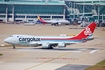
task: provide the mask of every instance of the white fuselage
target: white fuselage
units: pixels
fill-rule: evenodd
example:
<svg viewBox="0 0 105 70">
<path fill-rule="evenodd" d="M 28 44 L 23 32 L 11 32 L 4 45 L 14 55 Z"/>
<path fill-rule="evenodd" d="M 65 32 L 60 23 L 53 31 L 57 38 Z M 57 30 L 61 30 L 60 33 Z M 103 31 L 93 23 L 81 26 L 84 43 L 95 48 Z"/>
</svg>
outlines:
<svg viewBox="0 0 105 70">
<path fill-rule="evenodd" d="M 55 45 L 55 44 L 58 45 L 58 44 L 61 45 L 62 44 L 62 47 L 63 45 L 70 44 L 70 43 L 78 43 L 78 42 L 82 42 L 82 40 L 69 40 L 69 38 L 71 38 L 72 36 L 32 36 L 32 35 L 12 35 L 4 40 L 6 43 L 13 44 L 13 45 L 30 45 L 30 46 L 38 46 L 38 45 L 44 45 L 45 46 L 45 43 L 47 47 L 48 45 Z M 63 44 L 62 44 L 63 43 Z"/>
<path fill-rule="evenodd" d="M 47 20 L 44 22 L 51 23 L 58 23 L 65 24 L 69 24 L 71 23 L 67 20 L 62 19 L 54 20 L 56 19 L 52 20 Z"/>
</svg>

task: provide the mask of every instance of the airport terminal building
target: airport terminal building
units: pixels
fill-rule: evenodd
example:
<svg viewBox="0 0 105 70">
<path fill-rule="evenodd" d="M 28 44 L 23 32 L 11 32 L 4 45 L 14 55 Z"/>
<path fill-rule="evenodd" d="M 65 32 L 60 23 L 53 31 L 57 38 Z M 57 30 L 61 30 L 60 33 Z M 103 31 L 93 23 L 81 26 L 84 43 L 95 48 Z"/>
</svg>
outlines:
<svg viewBox="0 0 105 70">
<path fill-rule="evenodd" d="M 8 21 L 32 21 L 37 20 L 37 16 L 40 16 L 45 19 L 50 19 L 59 18 L 64 19 L 65 17 L 65 5 L 64 1 L 50 0 L 0 0 L 0 20 L 3 21 L 7 22 Z"/>
<path fill-rule="evenodd" d="M 94 1 L 88 0 L 74 0 L 76 1 L 72 0 L 0 0 L 0 21 L 6 22 L 11 21 L 36 21 L 38 16 L 40 16 L 45 19 L 47 20 L 54 19 L 74 19 L 80 17 L 80 16 L 84 16 L 89 17 L 90 20 L 94 21 L 95 19 L 99 20 L 100 19 L 105 20 L 105 1 L 103 0 L 92 0 Z"/>
<path fill-rule="evenodd" d="M 67 13 L 66 18 L 77 18 L 81 16 L 83 16 L 88 17 L 90 21 L 101 20 L 105 20 L 105 0 L 65 0 L 66 8 L 67 8 L 66 15 Z"/>
</svg>

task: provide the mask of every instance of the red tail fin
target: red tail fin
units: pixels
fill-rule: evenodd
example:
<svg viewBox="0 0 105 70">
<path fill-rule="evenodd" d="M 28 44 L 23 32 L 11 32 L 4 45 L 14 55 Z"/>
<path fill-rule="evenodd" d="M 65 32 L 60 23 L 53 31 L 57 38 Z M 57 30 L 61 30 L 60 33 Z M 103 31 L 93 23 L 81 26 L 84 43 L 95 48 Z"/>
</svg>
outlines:
<svg viewBox="0 0 105 70">
<path fill-rule="evenodd" d="M 92 35 L 95 29 L 96 25 L 96 23 L 92 22 L 94 23 L 89 24 L 86 28 L 81 31 L 83 32 L 81 32 L 76 36 L 72 38 L 69 39 L 84 39 L 88 37 L 90 35 Z"/>
<path fill-rule="evenodd" d="M 40 23 L 46 24 L 46 23 L 42 18 L 38 16 L 38 21 L 42 22 Z"/>
</svg>

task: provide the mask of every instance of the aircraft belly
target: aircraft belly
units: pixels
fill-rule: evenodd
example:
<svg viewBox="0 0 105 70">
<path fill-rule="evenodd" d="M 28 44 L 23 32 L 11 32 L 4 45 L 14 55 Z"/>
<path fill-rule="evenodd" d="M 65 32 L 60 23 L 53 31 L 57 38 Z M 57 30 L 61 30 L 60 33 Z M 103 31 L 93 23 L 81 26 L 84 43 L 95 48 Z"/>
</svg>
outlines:
<svg viewBox="0 0 105 70">
<path fill-rule="evenodd" d="M 83 40 L 44 40 L 40 42 L 44 42 L 55 43 L 63 42 L 66 43 L 74 43 L 83 42 Z"/>
</svg>

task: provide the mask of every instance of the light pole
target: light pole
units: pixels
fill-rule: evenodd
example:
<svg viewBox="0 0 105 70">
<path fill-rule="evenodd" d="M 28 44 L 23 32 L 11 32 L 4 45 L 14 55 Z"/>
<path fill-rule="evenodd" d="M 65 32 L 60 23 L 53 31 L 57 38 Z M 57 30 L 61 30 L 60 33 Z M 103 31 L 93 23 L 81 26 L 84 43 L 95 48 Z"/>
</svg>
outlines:
<svg viewBox="0 0 105 70">
<path fill-rule="evenodd" d="M 100 16 L 100 5 L 98 3 L 98 22 L 99 24 Z"/>
<path fill-rule="evenodd" d="M 85 2 L 83 0 L 83 17 L 84 15 L 84 6 Z"/>
<path fill-rule="evenodd" d="M 75 11 L 75 1 L 74 3 L 74 9 Z M 74 12 L 74 18 L 75 20 L 75 15 L 76 13 Z"/>
<path fill-rule="evenodd" d="M 71 2 L 71 17 L 73 13 L 72 12 L 73 11 L 72 6 L 72 0 Z"/>
</svg>

